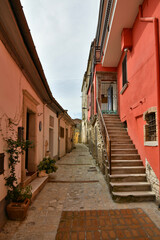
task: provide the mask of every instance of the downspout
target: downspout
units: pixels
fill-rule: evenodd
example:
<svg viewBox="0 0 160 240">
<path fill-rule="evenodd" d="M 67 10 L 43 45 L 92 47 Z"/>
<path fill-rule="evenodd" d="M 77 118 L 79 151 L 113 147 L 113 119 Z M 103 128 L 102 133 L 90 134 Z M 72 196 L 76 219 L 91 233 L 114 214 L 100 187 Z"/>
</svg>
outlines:
<svg viewBox="0 0 160 240">
<path fill-rule="evenodd" d="M 157 91 L 157 118 L 158 136 L 158 144 L 159 158 L 159 162 L 160 160 L 160 69 L 159 52 L 159 33 L 158 22 L 158 18 L 152 17 L 143 17 L 142 10 L 142 5 L 140 5 L 139 8 L 139 20 L 142 22 L 146 22 L 153 23 L 154 29 L 154 37 L 155 43 L 154 41 L 155 49 L 155 55 L 156 69 L 156 73 Z M 160 179 L 160 162 L 159 163 L 159 181 Z M 159 187 L 159 194 L 160 192 L 160 185 Z"/>
</svg>

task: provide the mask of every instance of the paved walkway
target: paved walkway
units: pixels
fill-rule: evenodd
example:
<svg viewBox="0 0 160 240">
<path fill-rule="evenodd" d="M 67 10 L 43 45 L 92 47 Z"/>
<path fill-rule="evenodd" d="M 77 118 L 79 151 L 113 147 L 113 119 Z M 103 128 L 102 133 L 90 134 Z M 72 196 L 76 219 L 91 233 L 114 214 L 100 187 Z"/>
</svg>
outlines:
<svg viewBox="0 0 160 240">
<path fill-rule="evenodd" d="M 0 235 L 0 239 L 7 240 L 64 240 L 71 239 L 75 240 L 96 239 L 113 239 L 118 240 L 123 239 L 137 239 L 141 240 L 150 239 L 160 239 L 160 233 L 158 229 L 160 226 L 160 213 L 155 203 L 136 203 L 120 204 L 113 202 L 109 193 L 108 188 L 103 176 L 99 171 L 94 160 L 89 153 L 87 147 L 79 143 L 76 148 L 70 153 L 57 162 L 59 168 L 57 172 L 52 174 L 50 180 L 29 208 L 27 219 L 22 222 L 14 221 L 8 221 Z"/>
</svg>

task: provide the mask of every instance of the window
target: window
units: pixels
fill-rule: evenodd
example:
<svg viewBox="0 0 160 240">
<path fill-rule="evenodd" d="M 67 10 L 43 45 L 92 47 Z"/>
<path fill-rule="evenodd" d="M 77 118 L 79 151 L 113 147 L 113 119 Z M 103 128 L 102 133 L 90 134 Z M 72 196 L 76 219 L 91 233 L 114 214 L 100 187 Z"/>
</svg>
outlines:
<svg viewBox="0 0 160 240">
<path fill-rule="evenodd" d="M 127 55 L 125 55 L 125 56 L 122 63 L 122 87 L 128 82 L 127 79 Z"/>
<path fill-rule="evenodd" d="M 144 145 L 147 146 L 156 146 L 158 145 L 157 138 L 157 131 L 156 116 L 157 114 L 156 107 L 153 107 L 148 110 L 148 111 L 144 113 L 144 119 L 146 122 L 145 126 L 144 127 Z"/>
<path fill-rule="evenodd" d="M 150 112 L 152 113 L 146 114 L 146 123 L 147 123 L 145 128 L 146 132 L 146 141 L 155 141 L 157 140 L 156 131 L 156 123 L 155 112 Z"/>
<path fill-rule="evenodd" d="M 49 123 L 50 127 L 54 127 L 54 117 L 50 116 L 49 119 Z"/>
<path fill-rule="evenodd" d="M 60 127 L 60 137 L 63 138 L 64 138 L 64 128 L 62 127 Z"/>
<path fill-rule="evenodd" d="M 0 174 L 3 174 L 4 170 L 4 153 L 0 153 Z"/>
</svg>

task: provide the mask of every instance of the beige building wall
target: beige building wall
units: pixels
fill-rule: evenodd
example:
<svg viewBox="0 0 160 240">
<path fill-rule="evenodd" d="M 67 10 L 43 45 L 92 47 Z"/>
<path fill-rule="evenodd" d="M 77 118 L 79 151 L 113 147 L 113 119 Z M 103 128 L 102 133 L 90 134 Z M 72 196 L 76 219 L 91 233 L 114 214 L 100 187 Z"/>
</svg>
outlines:
<svg viewBox="0 0 160 240">
<path fill-rule="evenodd" d="M 49 155 L 54 158 L 57 159 L 58 157 L 58 121 L 57 114 L 51 110 L 51 109 L 46 106 L 44 106 L 44 116 L 45 114 L 44 123 L 44 155 L 45 157 L 48 151 L 49 153 Z"/>
<path fill-rule="evenodd" d="M 60 132 L 59 141 L 60 144 L 59 149 L 59 156 L 60 158 L 64 156 L 66 153 L 66 146 L 65 142 L 66 136 L 66 124 L 64 119 L 62 117 L 60 120 L 60 129 L 64 128 L 62 129 L 64 129 L 64 134 L 63 136 Z M 61 130 L 60 131 L 61 133 Z"/>
</svg>

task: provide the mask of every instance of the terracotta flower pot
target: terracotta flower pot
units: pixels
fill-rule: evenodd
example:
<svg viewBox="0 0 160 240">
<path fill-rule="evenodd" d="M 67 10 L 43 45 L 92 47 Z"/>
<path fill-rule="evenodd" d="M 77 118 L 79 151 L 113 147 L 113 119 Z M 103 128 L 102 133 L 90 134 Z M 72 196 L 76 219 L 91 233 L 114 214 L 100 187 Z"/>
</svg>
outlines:
<svg viewBox="0 0 160 240">
<path fill-rule="evenodd" d="M 27 198 L 24 202 L 20 203 L 12 202 L 9 204 L 8 204 L 6 209 L 7 211 L 8 218 L 11 220 L 17 220 L 19 221 L 24 220 L 25 216 L 26 218 L 28 207 L 29 209 L 30 200 L 28 199 Z"/>
<path fill-rule="evenodd" d="M 39 171 L 39 172 L 38 176 L 41 177 L 45 177 L 49 175 L 46 173 L 46 170 L 43 170 Z"/>
</svg>

